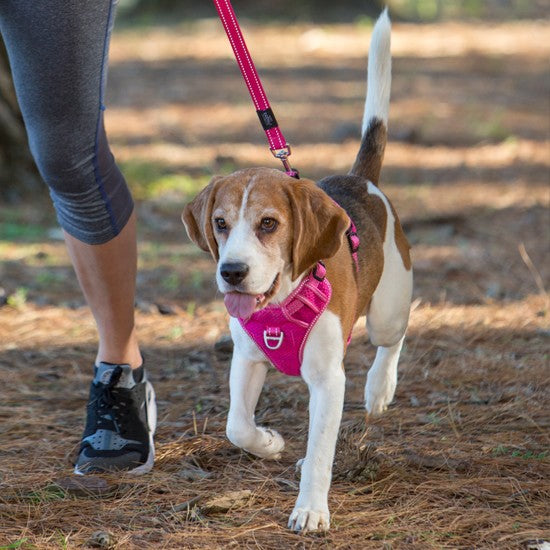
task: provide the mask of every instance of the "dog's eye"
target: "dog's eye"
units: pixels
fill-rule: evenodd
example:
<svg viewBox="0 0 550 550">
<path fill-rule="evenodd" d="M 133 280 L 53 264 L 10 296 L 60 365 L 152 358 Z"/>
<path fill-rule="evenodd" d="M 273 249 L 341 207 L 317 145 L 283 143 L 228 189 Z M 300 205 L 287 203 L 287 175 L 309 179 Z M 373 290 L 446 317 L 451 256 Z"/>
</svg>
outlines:
<svg viewBox="0 0 550 550">
<path fill-rule="evenodd" d="M 227 230 L 227 226 L 226 222 L 224 218 L 217 218 L 213 221 L 215 221 L 216 229 L 221 232 L 225 231 Z"/>
<path fill-rule="evenodd" d="M 270 232 L 274 231 L 277 227 L 278 223 L 276 219 L 266 217 L 261 220 L 261 224 L 260 226 L 262 231 L 266 232 Z"/>
</svg>

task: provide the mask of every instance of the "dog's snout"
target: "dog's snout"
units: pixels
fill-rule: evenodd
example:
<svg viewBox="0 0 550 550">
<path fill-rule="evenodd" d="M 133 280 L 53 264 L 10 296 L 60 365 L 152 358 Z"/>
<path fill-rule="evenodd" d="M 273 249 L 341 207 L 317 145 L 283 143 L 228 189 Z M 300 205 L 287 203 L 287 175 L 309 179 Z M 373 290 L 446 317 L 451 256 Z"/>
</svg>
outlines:
<svg viewBox="0 0 550 550">
<path fill-rule="evenodd" d="M 220 269 L 220 273 L 223 279 L 228 283 L 232 285 L 236 285 L 242 282 L 248 273 L 250 267 L 246 264 L 238 262 L 233 263 L 225 263 L 221 265 Z"/>
</svg>

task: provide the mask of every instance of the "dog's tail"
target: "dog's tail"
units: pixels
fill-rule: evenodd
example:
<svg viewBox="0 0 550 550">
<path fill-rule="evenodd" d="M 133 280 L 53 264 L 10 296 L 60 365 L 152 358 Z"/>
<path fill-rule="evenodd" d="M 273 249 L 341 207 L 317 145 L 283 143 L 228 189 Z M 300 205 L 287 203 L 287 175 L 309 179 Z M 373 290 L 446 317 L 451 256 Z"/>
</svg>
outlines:
<svg viewBox="0 0 550 550">
<path fill-rule="evenodd" d="M 367 179 L 377 185 L 381 169 L 386 142 L 391 82 L 391 57 L 390 46 L 391 24 L 386 8 L 376 22 L 373 31 L 368 59 L 368 88 L 362 126 L 362 142 L 354 164 L 350 173 Z"/>
</svg>

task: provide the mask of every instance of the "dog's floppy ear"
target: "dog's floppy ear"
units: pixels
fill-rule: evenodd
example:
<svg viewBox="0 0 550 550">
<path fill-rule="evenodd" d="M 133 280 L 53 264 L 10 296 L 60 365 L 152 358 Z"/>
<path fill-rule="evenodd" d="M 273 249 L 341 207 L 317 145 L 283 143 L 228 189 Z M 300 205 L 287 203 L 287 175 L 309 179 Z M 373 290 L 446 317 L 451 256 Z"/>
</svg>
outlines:
<svg viewBox="0 0 550 550">
<path fill-rule="evenodd" d="M 294 280 L 302 273 L 311 268 L 320 260 L 332 257 L 338 250 L 342 244 L 343 236 L 349 225 L 349 218 L 345 211 L 332 200 L 328 195 L 315 185 L 314 181 L 301 179 L 288 185 L 287 192 L 290 202 L 293 219 L 293 235 L 292 256 L 293 268 L 292 279 Z"/>
<path fill-rule="evenodd" d="M 216 191 L 224 178 L 220 176 L 216 176 L 210 182 L 192 201 L 185 206 L 182 215 L 182 220 L 185 226 L 189 238 L 203 250 L 211 253 L 216 262 L 219 258 L 217 242 L 214 237 L 211 218 Z"/>
</svg>

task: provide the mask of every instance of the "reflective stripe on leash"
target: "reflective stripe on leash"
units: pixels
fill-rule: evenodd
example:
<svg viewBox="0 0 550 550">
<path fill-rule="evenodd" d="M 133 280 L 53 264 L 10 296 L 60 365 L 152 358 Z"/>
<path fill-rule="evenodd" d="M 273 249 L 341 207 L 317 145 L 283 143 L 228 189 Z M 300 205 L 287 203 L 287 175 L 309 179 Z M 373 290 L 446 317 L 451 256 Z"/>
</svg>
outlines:
<svg viewBox="0 0 550 550">
<path fill-rule="evenodd" d="M 299 179 L 299 172 L 292 168 L 288 160 L 291 150 L 278 125 L 277 121 L 269 103 L 264 89 L 247 47 L 230 0 L 213 0 L 224 28 L 229 40 L 242 75 L 251 97 L 263 129 L 266 134 L 272 154 L 282 162 L 287 175 Z"/>
</svg>

